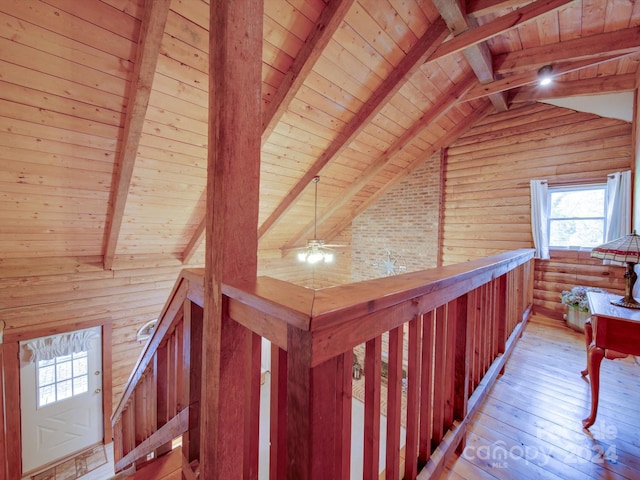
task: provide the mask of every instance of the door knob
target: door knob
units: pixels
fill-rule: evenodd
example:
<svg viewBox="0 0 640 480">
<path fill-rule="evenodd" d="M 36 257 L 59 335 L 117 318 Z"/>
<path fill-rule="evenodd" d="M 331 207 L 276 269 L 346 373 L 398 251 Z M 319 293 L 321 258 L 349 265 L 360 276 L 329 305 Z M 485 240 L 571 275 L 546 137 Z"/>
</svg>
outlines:
<svg viewBox="0 0 640 480">
<path fill-rule="evenodd" d="M 101 391 L 101 389 L 100 388 L 96 388 L 94 392 L 95 393 L 100 393 Z"/>
</svg>

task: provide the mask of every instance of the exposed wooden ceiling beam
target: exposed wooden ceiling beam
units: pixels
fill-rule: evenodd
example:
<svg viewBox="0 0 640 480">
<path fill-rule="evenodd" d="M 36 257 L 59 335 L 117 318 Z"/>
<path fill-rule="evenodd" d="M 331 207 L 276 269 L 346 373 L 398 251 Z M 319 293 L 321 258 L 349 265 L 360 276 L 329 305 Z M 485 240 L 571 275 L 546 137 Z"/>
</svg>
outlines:
<svg viewBox="0 0 640 480">
<path fill-rule="evenodd" d="M 317 21 L 314 28 L 307 38 L 267 108 L 264 114 L 263 123 L 262 144 L 263 146 L 286 111 L 326 46 L 341 23 L 355 0 L 334 0 L 325 7 Z"/>
<path fill-rule="evenodd" d="M 506 9 L 511 8 L 518 8 L 522 6 L 533 2 L 535 0 L 468 0 L 467 9 L 467 14 L 476 18 L 492 14 L 497 14 Z"/>
<path fill-rule="evenodd" d="M 464 5 L 458 1 L 442 0 L 433 0 L 434 5 L 446 23 L 451 33 L 456 36 L 477 27 L 477 22 L 473 19 L 468 18 L 464 9 Z M 492 63 L 492 57 L 486 42 L 482 42 L 471 46 L 463 50 L 464 56 L 481 84 L 485 84 L 495 80 Z M 506 111 L 508 108 L 505 94 L 501 91 L 488 96 L 497 111 Z"/>
<path fill-rule="evenodd" d="M 146 0 L 139 38 L 136 62 L 133 73 L 133 77 L 129 88 L 128 103 L 121 146 L 116 163 L 116 170 L 111 190 L 111 198 L 105 231 L 103 253 L 105 271 L 112 268 L 128 195 L 139 143 L 157 64 L 160 47 L 170 6 L 172 0 Z"/>
<path fill-rule="evenodd" d="M 532 21 L 542 15 L 555 11 L 576 0 L 539 0 L 466 32 L 459 35 L 444 43 L 428 58 L 426 63 L 432 62 L 452 54 L 461 52 L 470 46 L 478 44 Z"/>
<path fill-rule="evenodd" d="M 374 203 L 407 176 L 426 161 L 430 159 L 436 152 L 452 143 L 474 125 L 478 121 L 494 110 L 492 104 L 487 101 L 484 106 L 480 106 L 467 116 L 464 121 L 457 124 L 454 128 L 450 130 L 421 155 L 414 160 L 407 168 L 398 173 L 395 177 L 369 197 L 340 222 L 324 237 L 329 241 L 341 232 L 361 213 Z"/>
<path fill-rule="evenodd" d="M 640 51 L 640 28 L 633 27 L 626 29 L 578 38 L 504 54 L 496 55 L 494 59 L 494 71 L 498 74 L 510 74 L 525 71 L 529 71 L 533 68 L 539 68 L 545 65 L 565 61 L 573 61 L 601 56 L 622 55 Z"/>
<path fill-rule="evenodd" d="M 205 236 L 206 222 L 206 218 L 207 217 L 203 216 L 198 225 L 195 232 L 192 236 L 188 244 L 183 252 L 182 259 L 182 263 L 186 264 L 190 262 L 193 256 L 201 244 Z M 206 188 L 198 201 L 198 205 L 206 204 Z"/>
<path fill-rule="evenodd" d="M 537 70 L 534 70 L 509 76 L 485 85 L 477 85 L 467 94 L 466 101 L 483 97 L 497 92 L 509 90 L 538 82 L 538 75 Z M 606 57 L 598 57 L 572 62 L 555 64 L 553 71 L 555 76 L 559 76 L 610 61 L 619 59 L 622 55 L 615 55 Z"/>
<path fill-rule="evenodd" d="M 316 160 L 265 221 L 259 228 L 259 238 L 263 237 L 292 205 L 323 167 L 344 150 L 379 112 L 404 83 L 421 65 L 424 61 L 441 43 L 448 33 L 445 23 L 440 19 L 433 24 L 385 80 L 322 155 Z"/>
<path fill-rule="evenodd" d="M 267 108 L 262 121 L 261 145 L 263 146 L 290 105 L 328 43 L 343 20 L 355 0 L 335 0 L 325 7 L 315 25 L 292 64 Z M 204 239 L 205 223 L 203 217 L 182 255 L 182 263 L 188 263 Z"/>
<path fill-rule="evenodd" d="M 469 75 L 442 95 L 439 104 L 433 106 L 416 122 L 379 158 L 362 173 L 357 180 L 350 185 L 347 189 L 341 192 L 339 197 L 323 212 L 317 222 L 320 225 L 326 221 L 345 205 L 381 171 L 388 165 L 403 148 L 409 144 L 417 137 L 431 124 L 437 121 L 450 111 L 476 82 L 474 75 L 470 72 Z M 316 222 L 312 221 L 297 234 L 282 248 L 283 252 L 293 248 L 308 238 Z"/>
<path fill-rule="evenodd" d="M 525 103 L 533 101 L 576 96 L 597 95 L 602 94 L 633 91 L 635 88 L 636 74 L 627 74 L 625 75 L 615 75 L 565 82 L 554 82 L 544 88 L 540 88 L 532 86 L 523 87 L 515 94 L 511 100 L 512 103 Z"/>
<path fill-rule="evenodd" d="M 398 82 L 404 77 L 409 75 L 416 66 L 412 65 L 412 70 L 407 72 L 398 72 L 401 65 L 405 64 L 416 48 L 417 44 L 399 66 L 385 81 L 380 88 L 347 127 L 343 133 L 311 167 L 261 226 L 259 230 L 259 238 L 263 237 L 291 206 L 311 181 L 330 160 L 339 154 L 364 127 L 369 118 L 372 118 L 399 87 Z M 474 29 L 468 31 L 442 44 L 444 34 L 441 30 L 437 32 L 437 36 L 440 40 L 437 44 L 433 41 L 429 44 L 431 52 L 427 55 L 421 54 L 420 57 L 426 57 L 425 64 L 451 54 L 459 52 L 519 26 L 533 20 L 539 16 L 556 10 L 575 0 L 541 0 Z M 443 20 L 434 23 L 425 36 L 434 34 L 436 25 L 440 24 L 440 29 L 448 30 Z M 369 104 L 373 98 L 378 106 L 375 111 Z M 396 89 L 389 90 L 394 84 Z"/>
</svg>

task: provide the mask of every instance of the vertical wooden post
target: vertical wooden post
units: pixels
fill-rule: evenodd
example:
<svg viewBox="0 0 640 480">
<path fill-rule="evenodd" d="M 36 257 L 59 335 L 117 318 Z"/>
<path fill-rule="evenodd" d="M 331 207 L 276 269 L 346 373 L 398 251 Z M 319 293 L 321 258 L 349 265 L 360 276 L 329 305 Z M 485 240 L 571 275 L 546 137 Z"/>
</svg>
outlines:
<svg viewBox="0 0 640 480">
<path fill-rule="evenodd" d="M 289 326 L 288 330 L 287 395 L 288 418 L 293 420 L 287 422 L 287 480 L 318 480 L 344 478 L 340 474 L 343 464 L 342 438 L 337 438 L 342 430 L 343 416 L 336 413 L 342 409 L 338 405 L 343 403 L 343 391 L 345 368 L 343 356 L 338 356 L 328 360 L 317 366 L 311 367 L 311 333 Z M 351 373 L 351 364 L 347 370 Z"/>
<path fill-rule="evenodd" d="M 4 380 L 5 408 L 5 412 L 20 412 L 19 346 L 19 342 L 3 343 Z M 13 414 L 5 416 L 5 430 L 7 441 L 6 459 L 7 461 L 7 479 L 17 479 L 21 478 L 22 471 L 21 456 L 21 437 L 20 414 Z"/>
<path fill-rule="evenodd" d="M 435 311 L 435 330 L 434 334 L 435 340 L 433 359 L 433 402 L 432 446 L 431 445 L 432 452 L 439 445 L 444 437 L 445 409 L 445 398 L 446 386 L 445 388 L 446 364 L 446 306 L 440 306 Z"/>
<path fill-rule="evenodd" d="M 459 420 L 464 419 L 467 413 L 467 407 L 469 395 L 470 347 L 469 334 L 467 320 L 467 293 L 455 300 L 456 307 L 455 324 L 455 352 L 454 359 L 455 365 L 454 372 L 454 419 Z"/>
<path fill-rule="evenodd" d="M 336 450 L 335 454 L 336 458 L 340 458 L 342 461 L 336 465 L 336 469 L 335 476 L 336 480 L 350 480 L 350 476 L 352 409 L 352 378 L 353 350 L 351 349 L 337 358 L 336 397 L 336 420 L 335 424 L 336 428 Z"/>
<path fill-rule="evenodd" d="M 203 311 L 199 305 L 190 302 L 189 308 L 185 310 L 185 319 L 188 314 L 190 318 L 190 324 L 189 373 L 189 430 L 183 436 L 183 470 L 188 463 L 190 469 L 193 461 L 200 459 L 200 425 L 201 387 L 201 378 L 203 374 L 202 351 Z"/>
<path fill-rule="evenodd" d="M 406 430 L 405 469 L 404 479 L 414 479 L 417 477 L 418 465 L 419 405 L 420 391 L 420 340 L 421 316 L 418 316 L 409 322 L 407 363 L 408 363 L 407 413 Z"/>
<path fill-rule="evenodd" d="M 270 407 L 270 441 L 271 445 L 270 452 L 270 479 L 279 479 L 286 478 L 287 450 L 286 432 L 287 426 L 287 352 L 273 344 L 271 345 L 271 384 Z"/>
<path fill-rule="evenodd" d="M 245 392 L 245 404 L 248 410 L 245 416 L 245 440 L 244 465 L 244 480 L 258 479 L 259 456 L 259 439 L 260 407 L 261 355 L 262 339 L 260 335 L 252 332 L 248 332 L 249 338 L 247 344 L 248 350 L 247 355 L 249 362 L 244 367 L 247 377 L 246 379 L 247 385 Z"/>
<path fill-rule="evenodd" d="M 403 338 L 403 325 L 389 331 L 388 374 L 387 427 L 386 460 L 386 468 L 385 479 L 394 480 L 399 479 L 400 473 L 400 440 L 401 418 L 402 378 Z"/>
<path fill-rule="evenodd" d="M 234 343 L 236 335 L 247 337 L 227 315 L 227 302 L 223 301 L 222 288 L 224 282 L 239 278 L 254 277 L 257 271 L 257 236 L 259 197 L 263 0 L 238 0 L 231 2 L 210 2 L 209 130 L 208 145 L 206 233 L 206 252 L 204 282 L 204 310 L 201 421 L 201 478 L 242 478 L 242 435 L 238 435 L 238 425 L 244 425 L 245 407 L 240 404 L 244 398 L 243 376 L 232 368 L 246 368 L 242 337 L 237 349 Z"/>
<path fill-rule="evenodd" d="M 168 422 L 170 418 L 169 403 L 169 349 L 168 344 L 170 339 L 158 348 L 154 357 L 153 373 L 156 386 L 156 429 L 159 429 Z M 166 444 L 155 450 L 155 456 L 159 457 L 169 452 L 171 448 L 171 444 Z"/>
<path fill-rule="evenodd" d="M 379 456 L 380 434 L 380 402 L 381 380 L 381 359 L 382 341 L 379 335 L 366 343 L 365 358 L 365 394 L 364 417 L 364 447 L 363 460 L 364 480 L 378 480 L 379 476 Z"/>
<path fill-rule="evenodd" d="M 0 424 L 2 428 L 0 431 L 0 480 L 7 480 L 7 469 L 6 450 L 7 446 L 5 424 L 5 415 L 4 382 L 4 363 L 3 359 L 4 353 L 4 346 L 1 339 L 2 331 L 2 323 L 0 320 Z"/>
<path fill-rule="evenodd" d="M 112 426 L 110 418 L 113 410 L 113 388 L 112 384 L 113 380 L 112 367 L 112 347 L 113 343 L 112 336 L 112 326 L 110 320 L 102 325 L 102 375 L 103 407 L 103 424 L 104 442 L 109 443 L 113 436 Z"/>
<path fill-rule="evenodd" d="M 507 318 L 509 310 L 507 306 L 511 300 L 508 295 L 507 278 L 508 274 L 503 274 L 497 280 L 497 303 L 496 307 L 497 325 L 496 340 L 497 338 L 497 353 L 503 354 L 505 351 L 507 338 L 509 334 L 507 330 L 508 323 Z"/>
<path fill-rule="evenodd" d="M 421 354 L 420 413 L 419 457 L 419 467 L 422 468 L 430 458 L 432 447 L 431 441 L 433 433 L 433 425 L 432 421 L 433 415 L 432 401 L 433 391 L 434 345 L 434 315 L 432 311 L 423 314 L 423 320 Z"/>
</svg>

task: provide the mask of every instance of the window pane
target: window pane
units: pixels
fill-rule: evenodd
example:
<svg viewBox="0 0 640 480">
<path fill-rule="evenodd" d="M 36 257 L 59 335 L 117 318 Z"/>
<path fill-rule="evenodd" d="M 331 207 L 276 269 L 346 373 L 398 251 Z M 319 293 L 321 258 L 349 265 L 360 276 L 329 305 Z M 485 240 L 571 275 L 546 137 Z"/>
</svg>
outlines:
<svg viewBox="0 0 640 480">
<path fill-rule="evenodd" d="M 604 217 L 604 189 L 600 188 L 598 189 L 559 191 L 551 192 L 550 214 L 550 218 Z"/>
<path fill-rule="evenodd" d="M 550 220 L 550 240 L 549 244 L 552 246 L 573 246 L 594 247 L 600 245 L 603 241 L 604 234 L 603 230 L 604 226 L 602 220 Z"/>
<path fill-rule="evenodd" d="M 88 356 L 88 352 L 86 351 L 80 351 L 82 352 L 75 353 L 73 354 L 73 358 L 76 359 L 81 358 L 85 358 Z"/>
<path fill-rule="evenodd" d="M 55 366 L 51 365 L 52 366 L 47 366 L 43 368 L 39 368 L 38 371 L 39 380 L 38 385 L 43 386 L 51 384 L 55 382 Z"/>
<path fill-rule="evenodd" d="M 84 358 L 74 359 L 73 362 L 73 373 L 74 377 L 77 376 L 82 375 L 86 375 L 88 370 L 88 360 L 85 356 Z"/>
<path fill-rule="evenodd" d="M 49 385 L 44 387 L 39 388 L 39 406 L 41 407 L 51 403 L 55 402 L 56 399 L 55 394 L 55 385 Z"/>
<path fill-rule="evenodd" d="M 88 376 L 86 375 L 82 375 L 84 376 L 77 377 L 73 379 L 73 395 L 77 395 L 88 391 Z"/>
<path fill-rule="evenodd" d="M 72 365 L 70 361 L 66 361 L 68 362 L 58 363 L 56 366 L 57 380 L 60 381 L 70 379 L 72 376 Z"/>
<path fill-rule="evenodd" d="M 56 384 L 57 400 L 59 401 L 68 398 L 72 396 L 72 381 L 67 379 L 66 381 L 60 382 Z"/>
<path fill-rule="evenodd" d="M 59 363 L 72 360 L 71 359 L 71 355 L 67 355 L 63 356 L 60 356 L 56 357 L 56 361 Z"/>
<path fill-rule="evenodd" d="M 42 367 L 55 364 L 55 357 L 54 359 L 48 360 L 40 360 L 38 363 L 38 367 Z"/>
</svg>

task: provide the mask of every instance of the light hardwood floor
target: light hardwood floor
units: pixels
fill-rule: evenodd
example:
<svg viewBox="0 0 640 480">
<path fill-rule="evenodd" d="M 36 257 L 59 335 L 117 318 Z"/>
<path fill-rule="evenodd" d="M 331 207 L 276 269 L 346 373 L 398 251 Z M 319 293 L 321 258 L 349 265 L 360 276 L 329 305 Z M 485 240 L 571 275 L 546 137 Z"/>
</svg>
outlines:
<svg viewBox="0 0 640 480">
<path fill-rule="evenodd" d="M 585 349 L 583 336 L 565 326 L 563 322 L 534 315 L 529 323 L 502 375 L 492 389 L 490 395 L 473 420 L 464 452 L 450 463 L 442 479 L 550 479 L 567 480 L 591 478 L 596 479 L 640 479 L 640 368 L 634 357 L 614 361 L 604 360 L 601 369 L 600 405 L 596 422 L 589 431 L 582 428 L 581 420 L 588 415 L 590 404 L 589 382 L 579 374 L 585 366 Z"/>
</svg>

